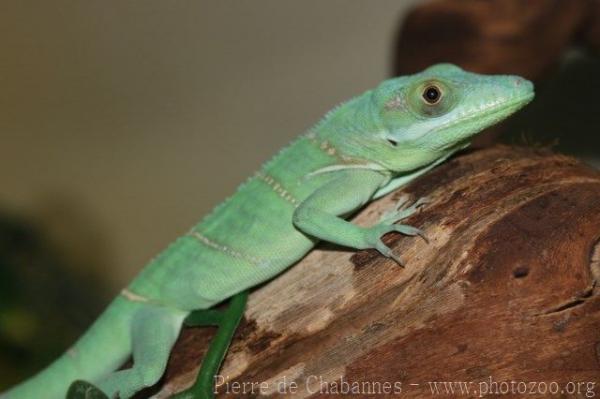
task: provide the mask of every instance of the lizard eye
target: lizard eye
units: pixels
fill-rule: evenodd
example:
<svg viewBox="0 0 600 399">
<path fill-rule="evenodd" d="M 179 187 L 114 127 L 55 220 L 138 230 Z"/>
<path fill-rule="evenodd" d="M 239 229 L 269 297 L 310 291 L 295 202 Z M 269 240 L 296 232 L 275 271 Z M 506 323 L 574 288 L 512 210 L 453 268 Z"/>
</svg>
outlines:
<svg viewBox="0 0 600 399">
<path fill-rule="evenodd" d="M 450 111 L 456 104 L 459 90 L 453 90 L 453 83 L 449 81 L 445 81 L 430 78 L 429 80 L 415 82 L 415 85 L 410 88 L 405 97 L 410 108 L 418 117 L 433 118 L 443 115 Z"/>
<path fill-rule="evenodd" d="M 435 85 L 428 85 L 423 91 L 422 96 L 426 103 L 430 104 L 431 105 L 437 104 L 440 100 L 442 96 L 442 92 L 441 92 L 440 88 Z"/>
</svg>

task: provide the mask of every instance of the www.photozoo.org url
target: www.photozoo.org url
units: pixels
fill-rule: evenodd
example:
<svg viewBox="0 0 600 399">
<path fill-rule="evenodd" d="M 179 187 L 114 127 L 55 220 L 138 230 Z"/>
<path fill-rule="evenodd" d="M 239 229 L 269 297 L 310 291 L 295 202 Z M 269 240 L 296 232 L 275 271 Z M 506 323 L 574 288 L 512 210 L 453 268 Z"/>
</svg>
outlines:
<svg viewBox="0 0 600 399">
<path fill-rule="evenodd" d="M 490 376 L 487 380 L 479 381 L 431 381 L 424 384 L 407 384 L 414 387 L 426 385 L 429 389 L 430 394 L 442 396 L 448 395 L 457 396 L 468 396 L 475 395 L 480 398 L 492 396 L 513 395 L 544 395 L 548 396 L 571 395 L 581 395 L 587 398 L 592 398 L 596 396 L 595 387 L 597 382 L 589 381 L 572 381 L 561 383 L 554 381 L 494 381 Z"/>
</svg>

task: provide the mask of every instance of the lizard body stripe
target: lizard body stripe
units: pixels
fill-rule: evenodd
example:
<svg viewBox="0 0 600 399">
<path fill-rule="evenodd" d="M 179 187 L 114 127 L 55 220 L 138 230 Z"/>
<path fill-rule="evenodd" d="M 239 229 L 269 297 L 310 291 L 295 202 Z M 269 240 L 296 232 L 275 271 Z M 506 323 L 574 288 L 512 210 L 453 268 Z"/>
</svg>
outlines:
<svg viewBox="0 0 600 399">
<path fill-rule="evenodd" d="M 125 288 L 121 290 L 120 295 L 129 300 L 133 302 L 140 302 L 145 303 L 150 302 L 150 299 L 141 295 L 135 293 L 126 288 Z"/>
<path fill-rule="evenodd" d="M 318 139 L 316 133 L 311 132 L 306 135 L 310 142 L 314 144 L 322 151 L 328 155 L 335 158 L 341 162 L 345 163 L 355 161 L 355 160 L 339 152 L 336 147 L 326 140 L 322 141 Z"/>
<path fill-rule="evenodd" d="M 260 259 L 240 252 L 225 245 L 216 242 L 210 239 L 199 232 L 195 231 L 191 231 L 188 235 L 194 238 L 201 243 L 209 247 L 225 254 L 233 257 L 239 259 L 249 262 L 257 266 L 263 262 Z"/>
<path fill-rule="evenodd" d="M 78 350 L 74 347 L 70 347 L 66 352 L 66 354 L 72 358 L 76 358 L 78 354 Z"/>
<path fill-rule="evenodd" d="M 287 190 L 286 190 L 284 186 L 273 177 L 261 171 L 260 171 L 255 174 L 257 178 L 265 183 L 276 193 L 282 198 L 293 205 L 294 207 L 298 207 L 299 201 Z"/>
</svg>

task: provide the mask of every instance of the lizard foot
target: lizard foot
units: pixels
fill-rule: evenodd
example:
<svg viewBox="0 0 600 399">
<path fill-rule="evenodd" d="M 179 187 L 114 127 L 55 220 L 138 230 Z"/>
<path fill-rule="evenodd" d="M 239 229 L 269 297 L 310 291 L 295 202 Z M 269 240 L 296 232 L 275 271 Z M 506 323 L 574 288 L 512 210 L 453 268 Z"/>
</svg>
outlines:
<svg viewBox="0 0 600 399">
<path fill-rule="evenodd" d="M 77 380 L 71 384 L 67 393 L 66 399 L 109 399 L 107 395 L 105 394 L 99 389 L 92 384 L 81 380 Z"/>
<path fill-rule="evenodd" d="M 427 197 L 423 197 L 414 202 L 412 205 L 408 206 L 409 200 L 409 196 L 405 194 L 401 196 L 393 209 L 384 213 L 380 219 L 380 223 L 391 224 L 395 222 L 400 221 L 412 215 L 418 211 L 420 207 L 431 202 Z"/>
<path fill-rule="evenodd" d="M 367 234 L 366 241 L 369 248 L 373 248 L 379 251 L 383 255 L 392 259 L 401 266 L 405 266 L 399 256 L 396 255 L 391 248 L 384 244 L 381 237 L 390 232 L 398 232 L 405 235 L 412 236 L 419 236 L 428 241 L 422 230 L 412 226 L 400 224 L 392 224 L 380 223 L 367 230 Z"/>
</svg>

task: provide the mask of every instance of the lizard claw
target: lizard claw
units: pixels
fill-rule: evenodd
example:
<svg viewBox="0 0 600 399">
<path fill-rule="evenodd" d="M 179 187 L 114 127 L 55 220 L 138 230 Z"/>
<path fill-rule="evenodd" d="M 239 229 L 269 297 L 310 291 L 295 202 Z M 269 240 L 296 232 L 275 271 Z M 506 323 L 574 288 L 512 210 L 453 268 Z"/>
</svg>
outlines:
<svg viewBox="0 0 600 399">
<path fill-rule="evenodd" d="M 429 240 L 425 234 L 421 229 L 408 225 L 398 224 L 394 224 L 396 225 L 391 225 L 395 228 L 392 230 L 408 236 L 418 236 L 422 238 L 429 244 Z"/>
<path fill-rule="evenodd" d="M 428 236 L 422 231 L 418 234 L 423 240 L 424 240 L 426 244 L 430 244 L 430 240 Z"/>
<path fill-rule="evenodd" d="M 424 205 L 430 204 L 433 201 L 427 197 L 421 197 L 414 203 L 413 207 L 418 208 Z"/>
<path fill-rule="evenodd" d="M 376 243 L 375 249 L 379 252 L 384 256 L 393 260 L 401 267 L 404 268 L 404 264 L 400 257 L 395 254 L 394 254 L 393 250 L 386 245 L 380 240 L 377 245 Z"/>
<path fill-rule="evenodd" d="M 400 224 L 398 225 L 394 225 L 397 226 L 396 231 L 409 236 L 417 236 L 421 237 L 428 245 L 430 241 L 426 234 L 425 234 L 423 230 L 414 227 L 409 225 L 404 225 Z"/>
<path fill-rule="evenodd" d="M 409 195 L 407 194 L 402 194 L 397 201 L 395 207 L 396 210 L 400 210 L 402 209 L 408 204 L 409 200 Z"/>
<path fill-rule="evenodd" d="M 406 206 L 408 203 L 408 195 L 402 195 L 398 201 L 395 207 L 391 210 L 383 213 L 380 219 L 380 223 L 389 224 L 405 219 L 417 212 L 421 207 L 431 202 L 427 197 L 420 198 L 416 201 L 410 206 Z"/>
<path fill-rule="evenodd" d="M 397 232 L 409 236 L 419 236 L 427 243 L 429 243 L 429 239 L 421 229 L 409 225 L 399 224 L 389 224 L 381 223 L 372 227 L 368 232 L 367 247 L 374 248 L 384 256 L 390 258 L 402 267 L 404 267 L 404 263 L 398 255 L 394 254 L 393 250 L 383 243 L 381 237 L 390 232 Z"/>
</svg>

